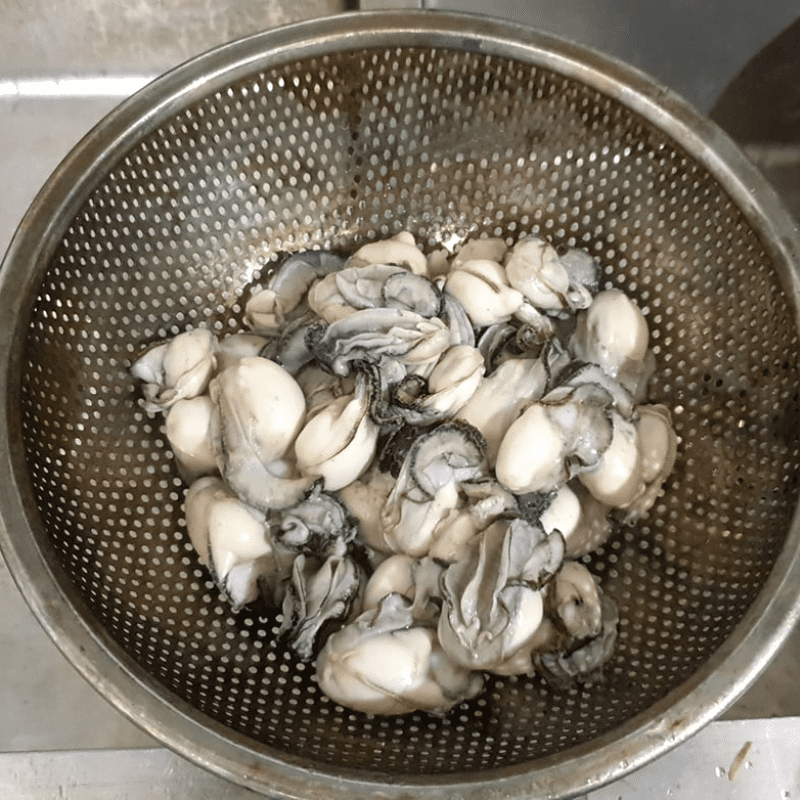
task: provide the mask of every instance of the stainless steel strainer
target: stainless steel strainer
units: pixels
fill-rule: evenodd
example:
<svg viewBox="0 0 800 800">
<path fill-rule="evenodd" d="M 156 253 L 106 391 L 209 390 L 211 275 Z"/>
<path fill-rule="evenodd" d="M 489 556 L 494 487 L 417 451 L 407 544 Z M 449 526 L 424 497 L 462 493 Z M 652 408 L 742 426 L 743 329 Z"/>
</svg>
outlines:
<svg viewBox="0 0 800 800">
<path fill-rule="evenodd" d="M 800 349 L 798 345 L 799 235 L 771 190 L 723 133 L 668 91 L 618 62 L 542 34 L 483 18 L 394 13 L 344 16 L 269 32 L 214 50 L 159 79 L 116 110 L 80 143 L 47 183 L 22 222 L 0 272 L 2 503 L 4 555 L 25 597 L 63 652 L 113 704 L 176 751 L 245 785 L 280 797 L 558 797 L 586 791 L 620 776 L 687 738 L 731 703 L 767 664 L 800 614 L 800 530 L 795 521 L 800 473 Z M 343 709 L 321 696 L 309 667 L 295 661 L 274 639 L 280 620 L 255 607 L 232 615 L 187 543 L 181 508 L 183 488 L 165 445 L 161 422 L 140 410 L 127 366 L 143 344 L 201 324 L 219 332 L 238 330 L 249 287 L 289 252 L 315 247 L 351 250 L 361 241 L 410 229 L 426 247 L 453 247 L 468 237 L 540 233 L 559 245 L 588 248 L 603 264 L 605 283 L 634 295 L 648 317 L 659 365 L 651 397 L 671 406 L 680 438 L 679 462 L 662 499 L 638 527 L 619 529 L 590 563 L 620 607 L 619 643 L 601 684 L 556 691 L 535 678 L 495 678 L 485 694 L 439 719 L 421 713 L 378 719 Z"/>
</svg>

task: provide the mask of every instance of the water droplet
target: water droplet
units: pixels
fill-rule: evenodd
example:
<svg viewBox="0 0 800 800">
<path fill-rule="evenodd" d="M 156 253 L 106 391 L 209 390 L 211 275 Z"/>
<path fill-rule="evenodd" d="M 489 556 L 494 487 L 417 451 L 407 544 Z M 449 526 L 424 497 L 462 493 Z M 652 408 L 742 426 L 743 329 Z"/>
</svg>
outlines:
<svg viewBox="0 0 800 800">
<path fill-rule="evenodd" d="M 789 790 L 782 790 L 781 797 L 785 799 L 785 798 L 789 798 L 791 795 Z"/>
<path fill-rule="evenodd" d="M 726 775 L 726 771 L 723 767 L 719 766 L 717 766 L 715 770 L 716 776 L 720 778 L 725 776 Z"/>
<path fill-rule="evenodd" d="M 745 769 L 750 769 L 753 767 L 753 763 L 750 761 L 746 761 L 744 765 Z"/>
</svg>

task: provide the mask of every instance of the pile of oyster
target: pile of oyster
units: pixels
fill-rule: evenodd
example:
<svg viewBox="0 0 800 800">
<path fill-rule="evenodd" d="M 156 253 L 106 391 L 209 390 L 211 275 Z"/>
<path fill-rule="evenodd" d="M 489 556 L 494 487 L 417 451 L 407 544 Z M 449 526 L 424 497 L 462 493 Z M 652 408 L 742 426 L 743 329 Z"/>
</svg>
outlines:
<svg viewBox="0 0 800 800">
<path fill-rule="evenodd" d="M 452 257 L 440 250 L 426 257 L 408 232 L 391 239 L 369 243 L 346 259 L 322 250 L 294 254 L 249 296 L 244 314 L 249 331 L 222 337 L 199 327 L 148 348 L 130 368 L 142 384 L 144 409 L 165 416 L 165 431 L 181 476 L 186 480 L 185 519 L 192 546 L 235 611 L 257 599 L 282 612 L 281 634 L 299 658 L 315 661 L 320 689 L 342 706 L 379 715 L 421 710 L 439 715 L 482 690 L 486 673 L 505 675 L 540 673 L 553 682 L 594 678 L 613 650 L 618 610 L 580 558 L 605 543 L 614 521 L 631 525 L 652 507 L 675 462 L 677 440 L 667 407 L 645 402 L 654 364 L 647 323 L 638 306 L 618 289 L 601 290 L 598 264 L 584 251 L 558 252 L 541 237 L 524 237 L 510 247 L 500 238 L 468 241 Z"/>
</svg>

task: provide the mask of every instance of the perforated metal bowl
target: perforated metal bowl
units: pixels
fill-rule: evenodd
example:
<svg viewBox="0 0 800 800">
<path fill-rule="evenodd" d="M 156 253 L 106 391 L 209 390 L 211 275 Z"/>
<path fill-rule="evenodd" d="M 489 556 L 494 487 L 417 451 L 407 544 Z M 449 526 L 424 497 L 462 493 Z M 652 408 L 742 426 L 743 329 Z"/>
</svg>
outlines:
<svg viewBox="0 0 800 800">
<path fill-rule="evenodd" d="M 176 751 L 236 781 L 277 797 L 555 797 L 585 791 L 614 779 L 681 742 L 729 705 L 769 661 L 798 617 L 800 531 L 795 521 L 800 470 L 797 232 L 767 185 L 722 133 L 667 90 L 618 62 L 547 36 L 486 19 L 423 14 L 350 15 L 276 30 L 212 51 L 156 81 L 116 110 L 80 143 L 43 188 L 15 236 L 0 274 L 2 361 L 0 365 L 3 551 L 25 597 L 63 652 L 113 704 Z M 515 237 L 537 231 L 557 244 L 587 248 L 602 261 L 605 286 L 619 286 L 636 298 L 647 316 L 659 365 L 651 397 L 672 407 L 680 441 L 679 461 L 662 499 L 640 526 L 616 530 L 608 545 L 588 559 L 621 610 L 619 641 L 601 685 L 557 691 L 526 677 L 491 679 L 487 693 L 439 719 L 421 713 L 377 719 L 340 708 L 320 694 L 309 667 L 296 662 L 275 640 L 278 619 L 250 609 L 231 615 L 189 545 L 181 512 L 182 490 L 160 426 L 137 406 L 127 366 L 142 344 L 202 324 L 218 332 L 238 330 L 248 287 L 287 254 L 310 246 L 351 250 L 362 241 L 410 229 L 427 249 L 482 235 Z"/>
</svg>

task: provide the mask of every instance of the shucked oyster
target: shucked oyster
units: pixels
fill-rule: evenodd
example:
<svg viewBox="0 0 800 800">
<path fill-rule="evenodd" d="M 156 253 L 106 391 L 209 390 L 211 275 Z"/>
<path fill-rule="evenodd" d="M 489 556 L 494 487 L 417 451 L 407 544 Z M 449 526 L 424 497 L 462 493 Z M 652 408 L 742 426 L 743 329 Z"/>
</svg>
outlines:
<svg viewBox="0 0 800 800">
<path fill-rule="evenodd" d="M 416 625 L 410 603 L 399 594 L 389 594 L 376 608 L 368 609 L 354 621 L 329 637 L 317 660 L 317 680 L 322 691 L 337 703 L 362 712 L 384 715 L 403 714 L 418 710 L 436 714 L 444 714 L 455 705 L 480 693 L 483 687 L 483 676 L 452 662 L 439 643 L 434 628 Z"/>
<path fill-rule="evenodd" d="M 290 375 L 278 365 L 264 358 L 248 357 L 240 360 L 217 376 L 209 386 L 210 396 L 216 407 L 217 418 L 216 443 L 221 474 L 231 487 L 251 505 L 265 511 L 288 507 L 297 503 L 313 482 L 312 478 L 294 478 L 286 474 L 286 465 L 281 460 L 295 439 L 305 419 L 305 399 L 301 389 Z"/>
<path fill-rule="evenodd" d="M 479 433 L 465 423 L 446 422 L 418 437 L 406 456 L 394 487 L 388 497 L 382 511 L 383 537 L 390 550 L 417 557 L 425 556 L 431 546 L 437 525 L 447 512 L 459 504 L 459 484 L 482 474 L 485 446 Z"/>
<path fill-rule="evenodd" d="M 597 500 L 610 507 L 623 507 L 633 500 L 640 490 L 641 474 L 637 432 L 635 424 L 613 413 L 611 427 L 612 437 L 601 457 L 592 467 L 579 475 L 579 480 Z"/>
<path fill-rule="evenodd" d="M 488 465 L 494 466 L 503 437 L 525 407 L 542 396 L 547 384 L 547 368 L 543 359 L 516 358 L 505 361 L 483 380 L 467 402 L 458 410 L 456 417 L 470 424 L 479 430 L 486 440 Z"/>
<path fill-rule="evenodd" d="M 427 260 L 425 256 L 416 245 L 413 234 L 407 231 L 403 231 L 391 238 L 365 244 L 348 259 L 347 266 L 362 266 L 378 264 L 404 266 L 413 273 L 423 276 L 427 274 Z"/>
<path fill-rule="evenodd" d="M 383 307 L 384 288 L 387 281 L 394 275 L 410 275 L 404 267 L 386 264 L 374 264 L 363 266 L 347 266 L 333 275 L 331 279 L 335 284 L 340 298 L 355 310 L 379 307 Z"/>
<path fill-rule="evenodd" d="M 219 340 L 217 355 L 217 372 L 221 372 L 228 367 L 234 365 L 240 358 L 260 356 L 269 341 L 267 337 L 252 333 L 244 333 L 240 332 L 228 335 Z"/>
<path fill-rule="evenodd" d="M 335 497 L 321 490 L 319 481 L 300 503 L 273 516 L 274 538 L 280 545 L 297 553 L 283 599 L 283 622 L 280 633 L 287 637 L 291 647 L 301 658 L 310 659 L 332 629 L 339 627 L 348 619 L 361 611 L 360 600 L 366 577 L 357 554 L 360 550 L 353 542 L 357 530 L 355 521 Z"/>
<path fill-rule="evenodd" d="M 677 450 L 677 439 L 668 410 L 663 405 L 640 405 L 633 421 L 624 420 L 615 415 L 612 441 L 601 462 L 593 469 L 579 476 L 580 481 L 596 499 L 608 506 L 625 510 L 624 519 L 629 522 L 641 517 L 652 506 L 661 490 L 662 485 L 673 469 Z"/>
<path fill-rule="evenodd" d="M 464 263 L 475 260 L 490 260 L 500 264 L 508 250 L 508 246 L 503 239 L 494 237 L 473 239 L 464 243 L 457 251 L 451 262 L 451 268 L 458 268 Z"/>
<path fill-rule="evenodd" d="M 629 522 L 636 520 L 649 510 L 660 493 L 663 485 L 673 470 L 677 454 L 678 438 L 672 424 L 670 412 L 666 406 L 659 404 L 646 404 L 638 406 L 637 417 L 634 422 L 637 433 L 637 448 L 639 453 L 640 483 L 634 496 L 622 506 L 625 511 L 625 520 Z"/>
<path fill-rule="evenodd" d="M 612 410 L 613 399 L 607 391 L 597 384 L 583 384 L 577 387 L 562 386 L 550 392 L 539 401 L 531 404 L 510 426 L 504 436 L 497 454 L 496 473 L 498 480 L 514 493 L 521 493 L 550 491 L 558 487 L 575 475 L 598 465 L 611 444 L 616 420 L 625 421 Z"/>
<path fill-rule="evenodd" d="M 410 369 L 426 365 L 432 366 L 449 345 L 450 334 L 444 323 L 438 318 L 428 319 L 414 312 L 393 308 L 376 308 L 360 310 L 326 327 L 322 325 L 309 331 L 309 344 L 314 355 L 335 374 L 347 375 L 354 360 L 376 360 L 387 356 Z"/>
<path fill-rule="evenodd" d="M 252 330 L 273 329 L 283 324 L 290 315 L 303 306 L 309 289 L 315 281 L 341 268 L 344 260 L 331 253 L 323 251 L 308 251 L 292 255 L 282 263 L 265 287 L 257 288 L 245 306 L 245 322 Z"/>
<path fill-rule="evenodd" d="M 435 623 L 440 609 L 434 600 L 441 597 L 439 581 L 445 565 L 429 557 L 419 559 L 403 554 L 394 554 L 379 564 L 368 581 L 364 590 L 363 603 L 364 610 L 377 607 L 384 598 L 391 594 L 400 594 L 411 602 L 412 614 L 415 620 Z"/>
<path fill-rule="evenodd" d="M 383 536 L 383 528 L 381 520 L 381 513 L 387 498 L 395 484 L 394 478 L 373 466 L 363 475 L 338 492 L 349 513 L 358 521 L 358 529 L 359 539 L 371 549 L 380 553 L 391 552 Z"/>
<path fill-rule="evenodd" d="M 548 342 L 553 343 L 552 332 L 545 336 L 541 331 L 527 324 L 516 322 L 501 322 L 490 326 L 481 333 L 478 343 L 478 347 L 485 360 L 487 374 L 491 373 L 506 359 L 538 358 Z"/>
<path fill-rule="evenodd" d="M 314 364 L 310 364 L 303 368 L 295 377 L 304 394 L 306 401 L 307 419 L 311 418 L 318 411 L 334 400 L 353 393 L 355 389 L 355 376 L 342 376 L 334 375 Z"/>
<path fill-rule="evenodd" d="M 560 257 L 554 247 L 541 238 L 533 236 L 521 240 L 514 245 L 505 262 L 505 270 L 510 285 L 519 290 L 534 307 L 547 310 L 578 309 L 588 307 L 592 300 L 592 292 L 597 290 L 596 266 L 591 256 L 581 251 L 570 251 L 566 257 Z"/>
<path fill-rule="evenodd" d="M 191 484 L 196 478 L 217 473 L 218 469 L 215 449 L 211 430 L 214 412 L 214 405 L 209 396 L 205 395 L 176 401 L 166 413 L 165 434 L 175 457 L 179 473 L 187 484 Z"/>
<path fill-rule="evenodd" d="M 471 398 L 481 383 L 484 371 L 483 357 L 477 349 L 469 345 L 452 345 L 438 360 L 426 380 L 417 375 L 408 376 L 390 389 L 388 406 L 381 413 L 381 418 L 388 419 L 394 416 L 414 425 L 429 425 L 454 416 Z"/>
<path fill-rule="evenodd" d="M 598 293 L 588 308 L 579 312 L 575 331 L 570 341 L 570 347 L 578 359 L 597 364 L 632 394 L 637 401 L 642 399 L 647 381 L 654 368 L 653 354 L 648 350 L 649 330 L 645 317 L 635 302 L 620 290 L 612 289 Z"/>
<path fill-rule="evenodd" d="M 443 292 L 441 297 L 442 305 L 442 318 L 447 324 L 450 334 L 450 344 L 453 346 L 462 344 L 471 346 L 475 346 L 475 334 L 470 320 L 462 304 L 453 296 Z"/>
<path fill-rule="evenodd" d="M 205 391 L 216 367 L 217 340 L 213 333 L 203 328 L 199 328 L 179 334 L 167 342 L 161 343 L 151 348 L 135 361 L 131 367 L 131 374 L 143 382 L 144 407 L 148 412 L 155 413 L 166 410 L 180 399 L 196 397 Z"/>
<path fill-rule="evenodd" d="M 536 653 L 563 652 L 576 642 L 585 642 L 598 636 L 602 631 L 601 593 L 595 578 L 584 565 L 572 560 L 565 560 L 545 591 L 545 617 L 531 644 L 531 650 Z"/>
<path fill-rule="evenodd" d="M 303 659 L 310 660 L 332 626 L 337 628 L 360 611 L 360 598 L 364 580 L 363 571 L 340 542 L 333 552 L 323 559 L 303 553 L 298 554 L 293 563 L 292 574 L 283 603 L 284 620 L 279 632 L 288 638 L 291 648 Z"/>
<path fill-rule="evenodd" d="M 494 479 L 486 477 L 480 477 L 461 482 L 459 489 L 464 497 L 464 503 L 447 512 L 433 530 L 433 540 L 428 553 L 429 557 L 448 564 L 461 560 L 467 556 L 469 547 L 472 540 L 498 518 L 515 514 L 518 510 L 517 499 Z"/>
<path fill-rule="evenodd" d="M 502 266 L 496 262 L 488 259 L 477 259 L 464 262 L 452 267 L 448 274 L 444 291 L 456 298 L 464 308 L 474 327 L 479 328 L 510 319 L 523 303 L 523 295 L 509 284 Z"/>
<path fill-rule="evenodd" d="M 347 546 L 353 541 L 357 531 L 357 520 L 349 515 L 344 505 L 334 496 L 323 491 L 319 481 L 306 496 L 297 504 L 273 515 L 274 537 L 285 546 L 294 550 L 323 558 L 341 551 L 342 545 Z"/>
<path fill-rule="evenodd" d="M 595 578 L 583 564 L 566 560 L 544 590 L 544 616 L 535 634 L 524 647 L 494 671 L 504 674 L 532 673 L 535 665 L 550 679 L 560 683 L 575 678 L 585 680 L 596 674 L 610 655 L 616 635 L 616 609 L 612 601 L 603 595 Z"/>
<path fill-rule="evenodd" d="M 449 566 L 443 576 L 442 585 L 444 604 L 438 627 L 440 642 L 451 659 L 465 668 L 508 672 L 508 666 L 519 652 L 529 648 L 543 619 L 544 603 L 542 590 L 559 568 L 564 554 L 564 539 L 558 531 L 548 536 L 539 528 L 521 519 L 497 520 L 471 543 L 467 557 Z"/>
<path fill-rule="evenodd" d="M 235 612 L 259 596 L 259 584 L 266 581 L 275 600 L 282 595 L 282 582 L 288 575 L 294 555 L 277 544 L 272 536 L 264 514 L 244 503 L 218 477 L 211 476 L 197 479 L 186 492 L 185 513 L 188 534 L 202 564 L 209 568 L 218 586 L 228 596 Z"/>
<path fill-rule="evenodd" d="M 597 500 L 581 483 L 579 479 L 574 479 L 546 497 L 539 515 L 540 525 L 549 533 L 559 529 L 566 541 L 566 555 L 571 558 L 582 556 L 595 550 L 605 543 L 612 531 L 610 516 L 611 508 Z"/>
<path fill-rule="evenodd" d="M 566 562 L 552 584 L 546 604 L 547 617 L 534 644 L 533 660 L 538 669 L 550 680 L 556 683 L 566 683 L 576 680 L 587 681 L 595 677 L 610 657 L 617 637 L 618 614 L 616 605 L 612 599 L 602 593 L 595 579 L 584 566 L 575 562 Z"/>
<path fill-rule="evenodd" d="M 359 477 L 367 468 L 374 456 L 379 429 L 369 416 L 370 401 L 369 386 L 365 376 L 361 373 L 356 380 L 355 392 L 332 401 L 309 420 L 299 433 L 294 444 L 297 467 L 302 475 L 323 479 L 326 491 L 336 491 L 343 488 Z"/>
<path fill-rule="evenodd" d="M 374 264 L 365 266 L 348 266 L 331 276 L 338 292 L 329 291 L 329 297 L 339 303 L 343 302 L 349 304 L 353 310 L 382 307 L 389 308 L 398 308 L 414 312 L 426 317 L 438 316 L 442 310 L 442 299 L 438 287 L 422 275 L 416 274 L 403 267 L 387 264 Z"/>
</svg>

